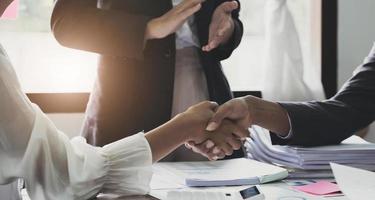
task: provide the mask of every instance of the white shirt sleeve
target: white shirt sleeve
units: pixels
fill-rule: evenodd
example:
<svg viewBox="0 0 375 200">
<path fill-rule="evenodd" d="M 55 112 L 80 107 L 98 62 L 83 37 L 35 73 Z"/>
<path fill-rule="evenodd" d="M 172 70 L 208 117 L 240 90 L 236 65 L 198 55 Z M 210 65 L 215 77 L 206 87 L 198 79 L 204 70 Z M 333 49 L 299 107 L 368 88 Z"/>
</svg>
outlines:
<svg viewBox="0 0 375 200">
<path fill-rule="evenodd" d="M 280 138 L 286 140 L 291 139 L 293 136 L 293 132 L 291 120 L 289 114 L 287 114 L 288 118 L 289 125 L 290 129 L 287 135 L 285 136 L 279 135 L 281 134 L 275 134 Z"/>
<path fill-rule="evenodd" d="M 26 187 L 31 198 L 40 200 L 59 199 L 67 200 L 72 199 L 88 199 L 95 196 L 99 193 L 109 193 L 119 195 L 135 195 L 146 194 L 149 190 L 149 184 L 152 174 L 152 156 L 149 144 L 142 133 L 129 137 L 103 147 L 94 147 L 86 143 L 85 139 L 81 137 L 77 137 L 70 140 L 64 133 L 60 132 L 36 105 L 34 105 L 36 115 L 34 126 L 27 145 L 21 155 L 14 155 L 0 156 L 0 158 L 6 158 L 7 162 L 1 161 L 0 182 L 7 182 L 7 180 L 18 178 L 23 178 L 26 183 Z M 8 146 L 14 144 L 0 144 L 0 148 Z"/>
</svg>

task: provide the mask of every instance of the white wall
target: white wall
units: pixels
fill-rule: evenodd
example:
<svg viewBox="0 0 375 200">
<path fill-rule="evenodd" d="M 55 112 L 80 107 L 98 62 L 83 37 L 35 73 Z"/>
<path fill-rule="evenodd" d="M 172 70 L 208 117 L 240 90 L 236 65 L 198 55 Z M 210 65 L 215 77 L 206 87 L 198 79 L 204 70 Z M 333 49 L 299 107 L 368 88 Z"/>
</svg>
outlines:
<svg viewBox="0 0 375 200">
<path fill-rule="evenodd" d="M 339 0 L 339 70 L 339 85 L 341 86 L 351 75 L 356 66 L 358 66 L 363 60 L 370 50 L 375 39 L 375 25 L 374 21 L 375 17 L 375 0 L 362 0 L 358 1 L 354 0 Z"/>
<path fill-rule="evenodd" d="M 338 78 L 339 88 L 351 76 L 353 71 L 363 60 L 368 54 L 375 40 L 375 25 L 374 21 L 375 17 L 375 0 L 362 0 L 358 1 L 354 0 L 339 0 L 339 57 Z M 370 130 L 368 137 L 368 139 L 375 142 L 375 123 Z"/>
<path fill-rule="evenodd" d="M 54 122 L 58 129 L 59 129 L 69 136 L 70 138 L 76 136 L 80 134 L 80 132 L 84 118 L 84 114 L 82 113 L 76 113 L 72 114 L 48 114 L 48 117 Z"/>
</svg>

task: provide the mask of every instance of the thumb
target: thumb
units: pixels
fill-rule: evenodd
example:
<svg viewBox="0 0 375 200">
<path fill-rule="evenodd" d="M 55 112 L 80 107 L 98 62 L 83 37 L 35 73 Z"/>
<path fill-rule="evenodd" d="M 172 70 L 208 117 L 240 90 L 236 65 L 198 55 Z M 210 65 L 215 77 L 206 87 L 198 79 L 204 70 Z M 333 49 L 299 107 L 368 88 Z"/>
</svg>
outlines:
<svg viewBox="0 0 375 200">
<path fill-rule="evenodd" d="M 223 120 L 224 119 L 228 117 L 232 112 L 232 108 L 227 104 L 223 104 L 225 105 L 220 106 L 209 122 L 207 127 L 206 128 L 207 131 L 213 131 L 217 129 L 221 124 Z"/>
<path fill-rule="evenodd" d="M 223 12 L 229 13 L 233 11 L 234 10 L 238 9 L 239 5 L 237 1 L 229 1 L 231 2 L 226 2 L 222 4 L 222 9 L 225 11 Z"/>
</svg>

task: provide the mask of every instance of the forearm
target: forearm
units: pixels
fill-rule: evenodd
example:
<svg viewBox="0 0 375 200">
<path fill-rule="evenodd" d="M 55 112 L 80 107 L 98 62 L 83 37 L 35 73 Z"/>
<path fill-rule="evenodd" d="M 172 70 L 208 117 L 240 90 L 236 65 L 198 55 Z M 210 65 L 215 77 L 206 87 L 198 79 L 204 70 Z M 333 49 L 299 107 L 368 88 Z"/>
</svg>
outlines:
<svg viewBox="0 0 375 200">
<path fill-rule="evenodd" d="M 134 59 L 143 59 L 143 54 L 145 29 L 150 17 L 143 15 L 139 15 L 116 10 L 106 10 L 97 8 L 96 1 L 74 0 L 57 0 L 51 19 L 51 27 L 56 40 L 62 45 L 68 47 L 96 53 L 106 55 L 124 57 Z"/>
<path fill-rule="evenodd" d="M 147 133 L 145 137 L 148 141 L 152 151 L 153 163 L 158 161 L 170 153 L 184 143 L 189 139 L 189 133 L 192 126 L 188 126 L 185 120 L 184 114 L 181 114 L 165 124 Z"/>
<path fill-rule="evenodd" d="M 267 129 L 282 136 L 286 136 L 290 130 L 290 125 L 287 111 L 281 106 L 277 103 L 264 100 L 251 96 L 247 96 L 246 99 L 247 105 L 248 103 L 249 112 L 253 114 L 253 125 L 257 125 Z"/>
</svg>

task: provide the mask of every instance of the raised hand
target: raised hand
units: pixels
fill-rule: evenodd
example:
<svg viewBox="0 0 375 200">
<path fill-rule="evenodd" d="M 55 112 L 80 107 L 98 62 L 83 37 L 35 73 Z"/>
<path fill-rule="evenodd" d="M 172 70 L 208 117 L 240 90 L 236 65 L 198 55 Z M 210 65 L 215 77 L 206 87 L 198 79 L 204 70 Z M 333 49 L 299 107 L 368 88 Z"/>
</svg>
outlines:
<svg viewBox="0 0 375 200">
<path fill-rule="evenodd" d="M 160 17 L 154 19 L 149 22 L 146 29 L 146 37 L 145 35 L 146 40 L 151 39 L 160 39 L 165 37 L 171 34 L 176 32 L 187 20 L 191 16 L 195 13 L 201 9 L 201 3 L 205 0 L 185 0 L 176 6 L 168 12 Z"/>
<path fill-rule="evenodd" d="M 203 47 L 202 50 L 208 52 L 216 48 L 220 45 L 226 43 L 232 35 L 234 31 L 234 23 L 232 17 L 232 11 L 233 11 L 239 8 L 238 2 L 234 1 L 225 2 L 218 6 L 213 14 L 211 23 L 209 29 L 209 37 L 208 44 Z"/>
</svg>

